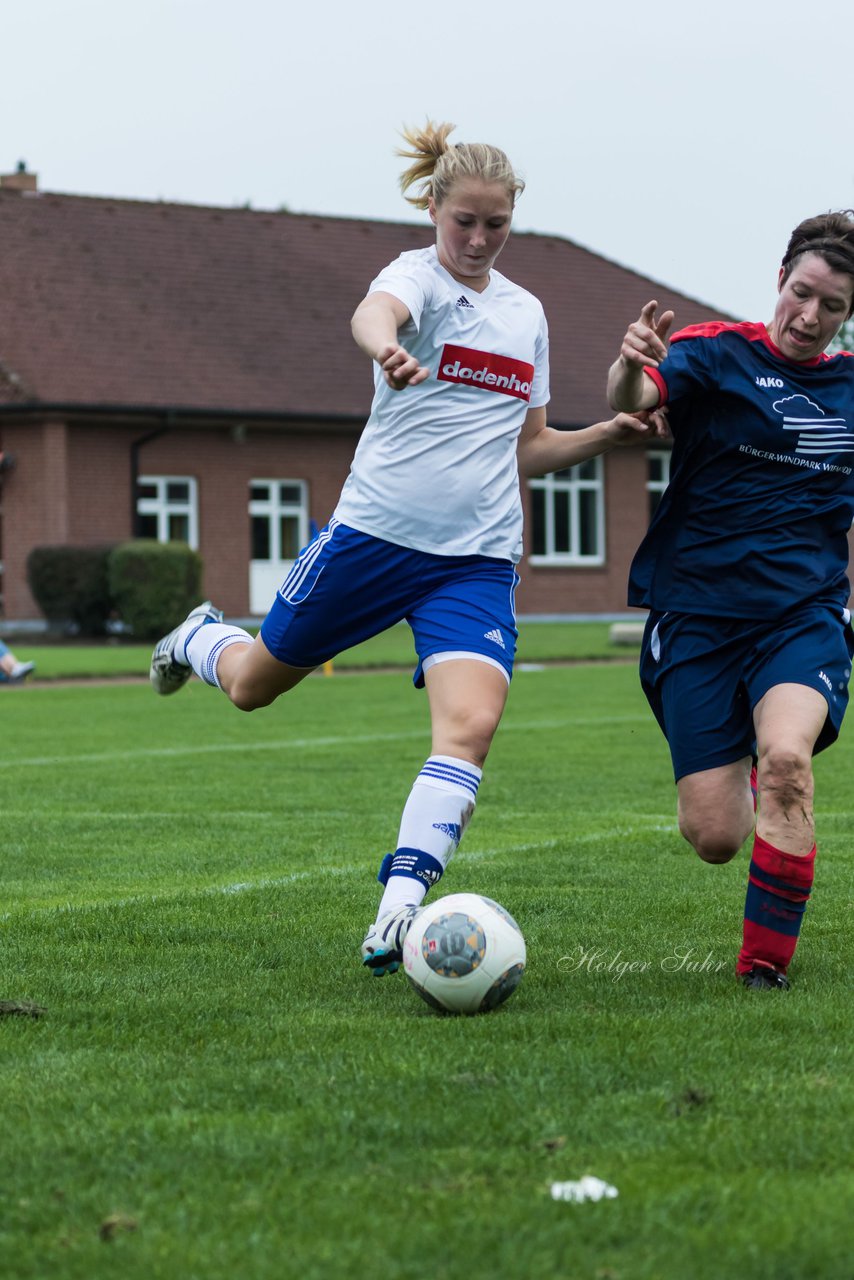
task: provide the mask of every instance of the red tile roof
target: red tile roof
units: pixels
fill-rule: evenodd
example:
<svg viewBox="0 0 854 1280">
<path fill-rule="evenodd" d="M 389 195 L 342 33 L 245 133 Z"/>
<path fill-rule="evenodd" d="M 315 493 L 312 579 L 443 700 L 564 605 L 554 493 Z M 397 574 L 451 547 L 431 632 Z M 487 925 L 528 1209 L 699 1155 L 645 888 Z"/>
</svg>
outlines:
<svg viewBox="0 0 854 1280">
<path fill-rule="evenodd" d="M 369 407 L 372 385 L 369 364 L 350 338 L 349 319 L 375 273 L 400 252 L 430 244 L 432 227 L 340 218 L 0 190 L 0 406 L 40 403 L 189 409 L 363 417 Z M 557 236 L 513 235 L 499 262 L 500 270 L 541 298 L 551 327 L 552 421 L 577 424 L 603 416 L 605 375 L 628 322 L 651 296 L 676 310 L 678 325 L 726 316 Z"/>
</svg>

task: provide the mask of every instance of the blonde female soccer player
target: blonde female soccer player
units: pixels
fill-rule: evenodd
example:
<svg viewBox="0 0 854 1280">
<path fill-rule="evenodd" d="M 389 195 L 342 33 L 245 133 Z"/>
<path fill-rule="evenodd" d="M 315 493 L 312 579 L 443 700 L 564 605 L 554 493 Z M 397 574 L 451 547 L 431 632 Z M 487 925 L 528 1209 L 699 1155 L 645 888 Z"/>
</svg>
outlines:
<svg viewBox="0 0 854 1280">
<path fill-rule="evenodd" d="M 494 269 L 507 240 L 522 183 L 503 152 L 492 145 L 448 142 L 453 126 L 428 124 L 423 130 L 404 132 L 409 167 L 400 181 L 409 201 L 427 212 L 437 234 L 431 247 L 404 253 L 377 276 L 351 320 L 355 342 L 373 362 L 376 395 L 336 510 L 329 523 L 294 563 L 254 641 L 245 631 L 222 623 L 220 612 L 205 604 L 155 647 L 151 669 L 152 685 L 162 695 L 180 689 L 193 670 L 244 711 L 266 706 L 335 654 L 405 619 L 412 629 L 418 660 L 414 683 L 426 687 L 432 719 L 432 747 L 403 810 L 395 853 L 385 856 L 378 876 L 384 888 L 377 915 L 362 943 L 363 963 L 377 976 L 398 968 L 404 936 L 425 893 L 440 879 L 472 816 L 486 758 L 507 698 L 517 636 L 513 601 L 523 540 L 519 474 L 536 475 L 572 466 L 621 444 L 644 440 L 659 429 L 655 423 L 624 415 L 572 433 L 550 429 L 546 422 L 549 374 L 547 325 L 539 300 Z"/>
</svg>

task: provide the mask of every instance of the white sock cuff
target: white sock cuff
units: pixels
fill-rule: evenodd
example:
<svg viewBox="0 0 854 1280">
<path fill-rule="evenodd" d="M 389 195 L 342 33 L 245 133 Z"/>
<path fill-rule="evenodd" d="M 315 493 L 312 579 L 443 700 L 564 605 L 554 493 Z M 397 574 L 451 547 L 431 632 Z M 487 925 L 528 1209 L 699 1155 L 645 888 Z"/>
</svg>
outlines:
<svg viewBox="0 0 854 1280">
<path fill-rule="evenodd" d="M 472 802 L 476 799 L 483 771 L 468 761 L 443 755 L 435 755 L 428 758 L 416 779 L 414 784 L 420 784 L 444 791 L 463 795 Z"/>
<path fill-rule="evenodd" d="M 252 636 L 243 629 L 219 623 L 204 623 L 191 637 L 186 647 L 186 654 L 194 671 L 206 684 L 221 688 L 216 671 L 218 660 L 223 650 L 235 643 L 250 644 L 254 643 Z"/>
</svg>

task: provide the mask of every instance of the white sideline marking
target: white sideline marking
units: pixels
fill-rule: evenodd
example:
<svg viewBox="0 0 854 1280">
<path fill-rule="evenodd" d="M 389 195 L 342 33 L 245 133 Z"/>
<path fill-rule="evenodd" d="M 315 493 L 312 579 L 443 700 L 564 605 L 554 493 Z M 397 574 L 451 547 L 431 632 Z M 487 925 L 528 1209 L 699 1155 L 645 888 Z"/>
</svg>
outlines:
<svg viewBox="0 0 854 1280">
<path fill-rule="evenodd" d="M 199 816 L 190 809 L 183 808 L 161 811 L 152 810 L 127 812 L 119 810 L 95 810 L 63 811 L 59 814 L 49 813 L 34 820 L 32 809 L 15 810 L 4 807 L 2 811 L 3 819 L 25 820 L 47 825 L 81 824 L 102 821 L 114 823 L 118 821 L 129 824 L 147 825 L 153 820 L 171 821 L 182 820 L 197 826 Z M 204 816 L 207 821 L 227 822 L 231 820 L 258 822 L 273 819 L 282 821 L 295 815 L 291 812 L 286 813 L 280 808 L 272 807 L 264 810 L 228 810 L 220 811 L 205 809 Z M 321 813 L 324 819 L 343 820 L 352 818 L 352 810 L 333 810 L 324 808 Z M 304 810 L 296 810 L 297 816 Z"/>
<path fill-rule="evenodd" d="M 344 745 L 402 741 L 419 738 L 429 738 L 429 725 L 423 728 L 383 734 L 340 735 L 260 742 L 209 743 L 171 747 L 145 748 L 134 751 L 113 751 L 16 758 L 5 757 L 0 760 L 0 770 L 22 767 L 54 767 L 61 764 L 87 764 L 145 759 L 169 758 L 234 752 L 299 751 L 303 752 L 312 748 L 337 747 Z M 580 726 L 647 722 L 650 718 L 645 715 L 612 717 L 596 717 L 513 723 L 506 723 L 500 727 L 499 733 L 528 732 Z"/>
<path fill-rule="evenodd" d="M 264 878 L 257 881 L 236 882 L 224 885 L 214 885 L 196 889 L 179 888 L 144 894 L 137 894 L 95 902 L 61 903 L 36 907 L 25 907 L 19 912 L 6 911 L 0 915 L 0 919 L 7 920 L 17 917 L 109 910 L 131 906 L 149 905 L 161 902 L 179 901 L 188 898 L 195 899 L 282 887 L 288 884 L 306 880 L 318 874 L 318 868 L 290 872 L 282 876 Z M 322 874 L 335 877 L 358 873 L 360 868 L 353 867 L 328 867 L 319 869 Z"/>
<path fill-rule="evenodd" d="M 24 905 L 18 910 L 0 912 L 0 922 L 16 918 L 103 910 L 151 904 L 260 891 L 281 887 L 315 878 L 331 877 L 364 876 L 364 868 L 354 865 L 347 866 L 313 867 L 296 870 L 280 876 L 265 877 L 258 880 L 233 882 L 222 885 L 210 885 L 195 889 L 183 887 L 173 889 L 106 899 L 96 902 L 60 903 L 36 907 Z M 559 838 L 549 838 L 540 841 L 523 843 L 496 848 L 470 849 L 460 856 L 467 862 L 482 862 L 510 854 L 553 849 L 567 842 Z M 604 832 L 597 836 L 581 837 L 579 842 L 636 833 L 634 828 L 624 827 L 615 832 Z M 656 820 L 654 815 L 641 815 L 643 821 Z"/>
</svg>

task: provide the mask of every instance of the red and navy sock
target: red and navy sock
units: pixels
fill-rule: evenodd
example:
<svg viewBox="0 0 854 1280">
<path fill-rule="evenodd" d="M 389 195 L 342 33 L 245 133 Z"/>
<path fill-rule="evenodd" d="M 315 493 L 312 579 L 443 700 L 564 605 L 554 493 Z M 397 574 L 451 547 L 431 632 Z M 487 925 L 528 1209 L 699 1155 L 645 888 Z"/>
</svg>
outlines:
<svg viewBox="0 0 854 1280">
<path fill-rule="evenodd" d="M 738 975 L 747 974 L 756 964 L 769 966 L 785 974 L 796 947 L 803 917 L 814 879 L 815 847 L 805 856 L 792 855 L 779 850 L 755 835 L 745 906 L 743 942 L 736 966 Z"/>
</svg>

